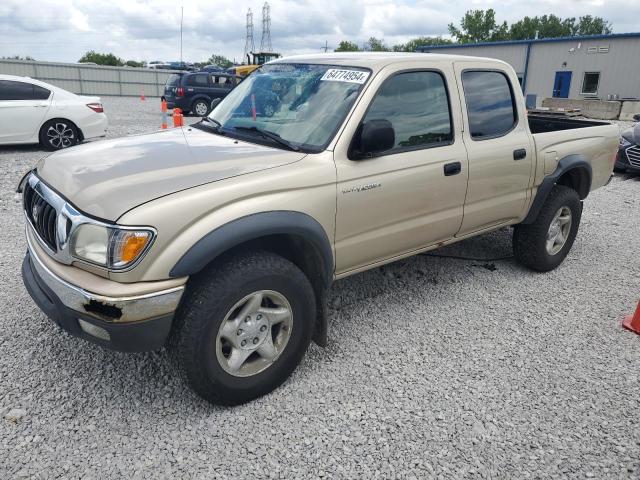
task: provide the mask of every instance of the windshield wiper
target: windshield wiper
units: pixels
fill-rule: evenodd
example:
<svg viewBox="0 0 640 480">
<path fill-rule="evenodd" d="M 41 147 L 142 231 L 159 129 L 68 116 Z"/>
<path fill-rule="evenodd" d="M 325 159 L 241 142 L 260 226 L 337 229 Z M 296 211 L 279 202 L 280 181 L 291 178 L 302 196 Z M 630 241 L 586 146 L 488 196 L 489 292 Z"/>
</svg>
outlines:
<svg viewBox="0 0 640 480">
<path fill-rule="evenodd" d="M 249 127 L 245 126 L 237 126 L 233 128 L 240 131 L 253 132 L 257 133 L 266 138 L 268 138 L 284 146 L 290 150 L 299 152 L 300 148 L 288 141 L 282 138 L 278 133 L 272 132 L 268 130 L 264 130 L 254 126 Z"/>
<path fill-rule="evenodd" d="M 221 129 L 222 125 L 219 121 L 208 117 L 203 117 L 201 121 L 191 126 L 198 127 L 206 127 L 207 129 L 219 134 L 224 134 Z"/>
</svg>

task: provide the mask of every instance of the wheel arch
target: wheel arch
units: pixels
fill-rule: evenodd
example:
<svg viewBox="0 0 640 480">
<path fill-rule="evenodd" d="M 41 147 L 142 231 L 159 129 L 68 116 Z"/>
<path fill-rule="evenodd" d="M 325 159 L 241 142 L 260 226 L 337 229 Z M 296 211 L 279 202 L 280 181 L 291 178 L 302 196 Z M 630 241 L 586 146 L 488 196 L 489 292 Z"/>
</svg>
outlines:
<svg viewBox="0 0 640 480">
<path fill-rule="evenodd" d="M 40 141 L 42 137 L 43 129 L 48 122 L 55 121 L 64 121 L 72 124 L 78 133 L 79 141 L 80 142 L 84 141 L 84 134 L 81 128 L 73 121 L 67 118 L 61 117 L 51 117 L 43 121 L 38 131 L 38 140 Z"/>
<path fill-rule="evenodd" d="M 212 98 L 205 94 L 201 93 L 195 95 L 191 98 L 190 107 L 193 111 L 193 108 L 196 102 L 202 100 L 206 103 L 207 103 L 208 108 L 210 108 L 210 104 L 212 100 Z"/>
<path fill-rule="evenodd" d="M 558 163 L 556 170 L 545 178 L 539 187 L 528 214 L 521 223 L 528 224 L 534 222 L 538 215 L 549 194 L 555 185 L 563 185 L 573 189 L 577 192 L 581 200 L 584 200 L 588 195 L 591 189 L 592 179 L 592 168 L 587 158 L 581 154 L 573 154 L 562 158 Z"/>
<path fill-rule="evenodd" d="M 327 343 L 326 293 L 333 280 L 334 266 L 333 251 L 329 240 L 322 226 L 310 216 L 301 212 L 287 211 L 274 211 L 249 215 L 230 222 L 210 232 L 196 242 L 182 256 L 170 271 L 170 277 L 180 277 L 197 275 L 219 260 L 240 250 L 246 249 L 267 250 L 282 256 L 293 263 L 304 272 L 313 287 L 316 297 L 316 319 L 314 335 L 314 341 L 323 347 Z"/>
</svg>

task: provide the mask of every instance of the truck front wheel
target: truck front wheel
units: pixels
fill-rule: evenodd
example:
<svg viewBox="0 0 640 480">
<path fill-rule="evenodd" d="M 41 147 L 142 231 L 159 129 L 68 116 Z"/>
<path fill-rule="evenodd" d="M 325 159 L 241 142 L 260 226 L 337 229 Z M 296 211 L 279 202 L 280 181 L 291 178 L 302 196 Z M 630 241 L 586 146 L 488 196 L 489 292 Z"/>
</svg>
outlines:
<svg viewBox="0 0 640 480">
<path fill-rule="evenodd" d="M 233 405 L 244 403 L 272 391 L 285 381 L 301 361 L 310 343 L 315 319 L 315 301 L 314 292 L 308 279 L 298 267 L 284 258 L 268 252 L 253 252 L 231 257 L 215 266 L 191 284 L 177 315 L 177 351 L 182 368 L 192 388 L 204 398 L 214 404 Z"/>
<path fill-rule="evenodd" d="M 582 204 L 576 191 L 566 186 L 556 185 L 548 196 L 535 221 L 530 224 L 522 224 L 514 226 L 513 241 L 513 247 L 516 260 L 523 265 L 531 269 L 542 272 L 549 271 L 560 265 L 570 250 L 576 237 L 582 213 Z"/>
</svg>

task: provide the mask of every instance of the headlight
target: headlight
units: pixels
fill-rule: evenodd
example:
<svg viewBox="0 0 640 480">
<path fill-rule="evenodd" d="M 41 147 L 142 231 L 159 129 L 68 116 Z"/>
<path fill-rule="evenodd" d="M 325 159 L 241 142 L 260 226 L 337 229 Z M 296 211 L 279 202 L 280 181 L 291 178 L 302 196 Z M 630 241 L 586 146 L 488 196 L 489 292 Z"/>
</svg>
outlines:
<svg viewBox="0 0 640 480">
<path fill-rule="evenodd" d="M 626 147 L 631 145 L 631 142 L 625 138 L 626 137 L 621 136 L 619 141 L 619 145 L 623 147 Z"/>
<path fill-rule="evenodd" d="M 70 250 L 72 257 L 115 270 L 126 268 L 135 263 L 146 251 L 152 242 L 154 235 L 153 231 L 142 229 L 128 229 L 85 223 L 78 227 L 70 241 Z"/>
</svg>

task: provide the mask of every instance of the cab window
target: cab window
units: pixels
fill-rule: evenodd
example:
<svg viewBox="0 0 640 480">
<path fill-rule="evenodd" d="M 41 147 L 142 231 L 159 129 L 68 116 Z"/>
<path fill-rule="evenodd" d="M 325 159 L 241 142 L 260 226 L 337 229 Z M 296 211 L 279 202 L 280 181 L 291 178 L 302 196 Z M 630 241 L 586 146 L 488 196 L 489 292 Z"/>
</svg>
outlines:
<svg viewBox="0 0 640 480">
<path fill-rule="evenodd" d="M 503 136 L 514 128 L 518 118 L 511 86 L 505 74 L 497 71 L 463 71 L 462 80 L 467 110 L 470 135 L 475 140 L 479 140 Z"/>
<path fill-rule="evenodd" d="M 447 88 L 443 77 L 440 73 L 432 71 L 402 72 L 385 81 L 373 100 L 363 121 L 382 119 L 390 121 L 395 131 L 395 147 L 386 153 L 392 153 L 404 150 L 418 149 L 450 144 L 453 138 L 452 131 L 452 125 Z"/>
</svg>

